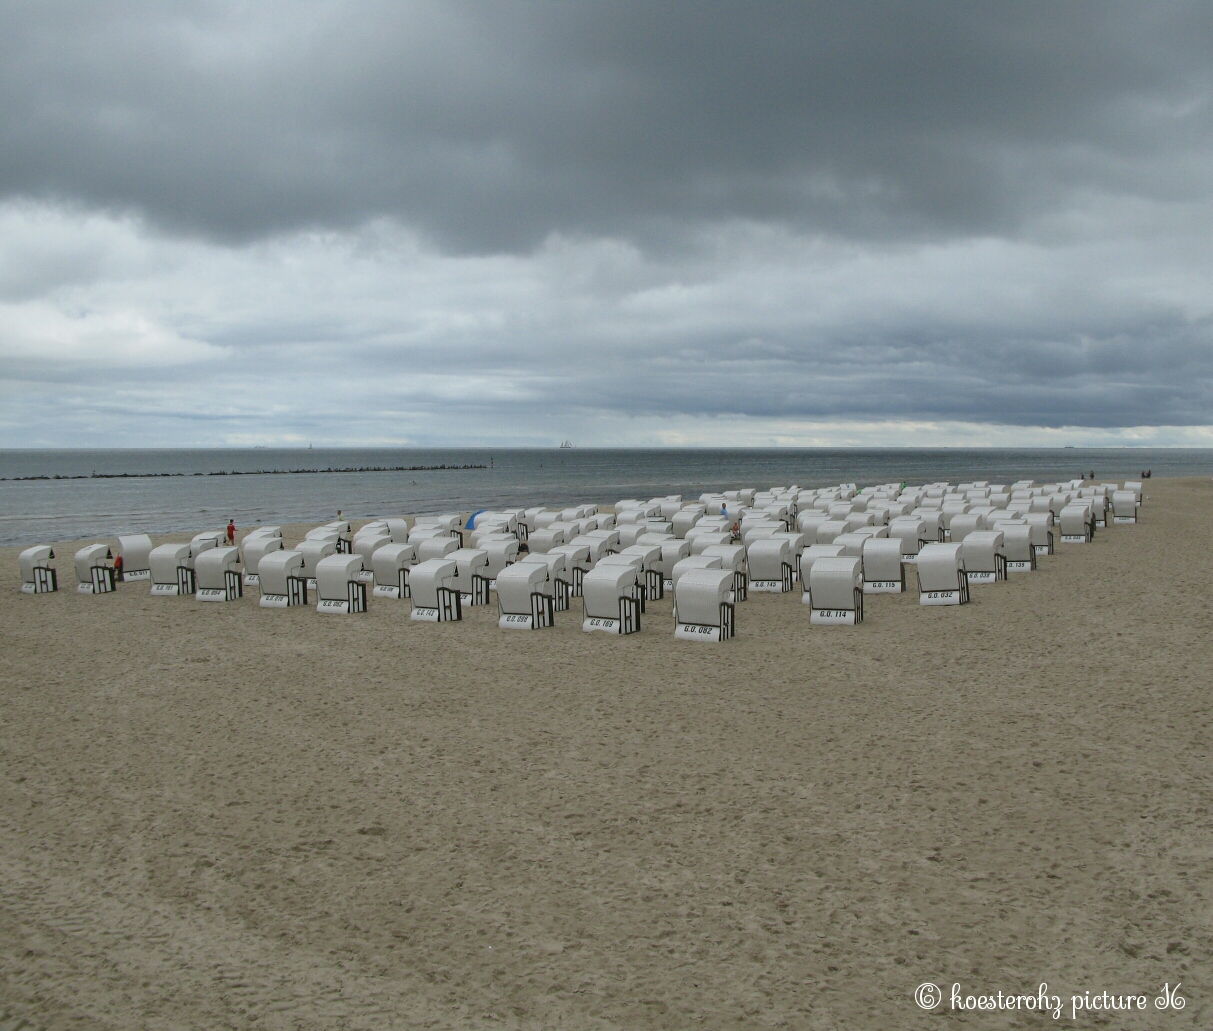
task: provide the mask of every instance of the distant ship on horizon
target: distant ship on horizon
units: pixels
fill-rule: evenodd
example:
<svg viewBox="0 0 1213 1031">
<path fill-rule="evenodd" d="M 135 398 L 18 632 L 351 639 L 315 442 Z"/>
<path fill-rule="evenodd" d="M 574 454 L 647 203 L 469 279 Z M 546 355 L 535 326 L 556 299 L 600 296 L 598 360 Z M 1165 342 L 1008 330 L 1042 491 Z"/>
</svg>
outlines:
<svg viewBox="0 0 1213 1031">
<path fill-rule="evenodd" d="M 570 449 L 574 446 L 571 441 L 566 439 L 558 446 L 562 449 Z"/>
</svg>

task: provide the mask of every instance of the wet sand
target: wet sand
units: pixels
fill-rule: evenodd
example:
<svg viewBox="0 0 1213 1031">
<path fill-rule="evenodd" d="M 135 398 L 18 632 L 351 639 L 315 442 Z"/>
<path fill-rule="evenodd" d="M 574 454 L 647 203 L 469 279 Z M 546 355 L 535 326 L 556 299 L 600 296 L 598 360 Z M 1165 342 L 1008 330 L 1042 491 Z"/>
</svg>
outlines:
<svg viewBox="0 0 1213 1031">
<path fill-rule="evenodd" d="M 673 641 L 669 600 L 652 605 L 639 635 L 621 639 L 580 632 L 580 602 L 540 633 L 499 631 L 494 607 L 466 610 L 463 624 L 411 624 L 408 604 L 375 599 L 362 617 L 257 608 L 255 588 L 231 605 L 149 597 L 147 584 L 124 584 L 114 596 L 75 595 L 71 543 L 58 544 L 59 594 L 21 596 L 15 548 L 0 552 L 0 617 L 5 627 L 0 686 L 0 1012 L 50 1028 L 937 1028 L 951 1023 L 917 1009 L 912 992 L 923 981 L 979 992 L 1034 992 L 1042 980 L 1067 1003 L 1061 1021 L 1018 1012 L 948 1015 L 978 1028 L 1066 1026 L 1073 992 L 1147 993 L 1150 1012 L 1112 1018 L 1111 1028 L 1210 1027 L 1211 870 L 1213 482 L 1152 480 L 1139 525 L 1101 530 L 1092 545 L 1061 545 L 1037 573 L 974 589 L 972 605 L 921 609 L 915 595 L 869 597 L 860 628 L 811 628 L 798 596 L 754 595 L 737 609 L 738 638 L 721 646 Z M 1186 1009 L 1160 1014 L 1152 1006 L 1164 982 L 1182 982 Z"/>
</svg>

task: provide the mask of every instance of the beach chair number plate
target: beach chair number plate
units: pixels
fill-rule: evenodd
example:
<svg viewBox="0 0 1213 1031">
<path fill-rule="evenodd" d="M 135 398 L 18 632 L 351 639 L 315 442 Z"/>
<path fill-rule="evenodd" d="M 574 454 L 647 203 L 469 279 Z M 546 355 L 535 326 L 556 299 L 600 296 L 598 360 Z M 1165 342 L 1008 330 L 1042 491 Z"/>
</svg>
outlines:
<svg viewBox="0 0 1213 1031">
<path fill-rule="evenodd" d="M 245 586 L 259 586 L 259 575 L 255 573 L 250 573 L 244 575 L 244 582 Z"/>
<path fill-rule="evenodd" d="M 372 591 L 372 597 L 382 597 L 386 598 L 399 599 L 400 595 L 400 587 L 393 585 L 376 585 Z"/>
<path fill-rule="evenodd" d="M 279 608 L 285 608 L 289 606 L 288 595 L 272 594 L 263 594 L 260 600 L 260 607 Z"/>
<path fill-rule="evenodd" d="M 676 625 L 675 637 L 679 639 L 703 641 L 719 641 L 722 629 L 718 626 L 682 623 Z"/>
<path fill-rule="evenodd" d="M 145 581 L 151 578 L 150 569 L 123 571 L 123 577 L 125 581 Z"/>
<path fill-rule="evenodd" d="M 1027 560 L 1013 560 L 1007 562 L 1007 568 L 1008 572 L 1024 572 L 1031 571 L 1031 562 Z"/>
<path fill-rule="evenodd" d="M 208 589 L 197 589 L 196 596 L 196 600 L 206 602 L 223 602 L 227 600 L 227 593 L 225 589 L 214 588 Z"/>
<path fill-rule="evenodd" d="M 953 590 L 949 591 L 940 591 L 922 592 L 920 595 L 920 603 L 924 605 L 956 605 L 960 604 L 959 595 L 959 590 Z"/>
<path fill-rule="evenodd" d="M 1136 522 L 1136 517 L 1114 517 L 1113 521 L 1115 525 L 1132 524 Z"/>
<path fill-rule="evenodd" d="M 1049 553 L 1048 545 L 1034 545 L 1035 552 L 1037 556 L 1046 555 L 1046 557 Z"/>
<path fill-rule="evenodd" d="M 435 607 L 413 607 L 410 618 L 413 620 L 422 621 L 439 622 L 439 609 Z"/>
<path fill-rule="evenodd" d="M 817 625 L 855 625 L 856 610 L 811 609 L 810 623 Z"/>
<path fill-rule="evenodd" d="M 749 589 L 760 592 L 769 592 L 782 593 L 784 588 L 783 580 L 749 580 Z"/>
<path fill-rule="evenodd" d="M 663 578 L 663 591 L 672 591 L 673 587 L 673 582 L 671 578 Z"/>
<path fill-rule="evenodd" d="M 613 618 L 591 617 L 584 620 L 582 628 L 584 632 L 596 631 L 594 630 L 618 634 L 619 632 L 619 620 Z"/>
<path fill-rule="evenodd" d="M 968 580 L 970 584 L 979 583 L 992 583 L 996 582 L 997 573 L 993 571 L 968 571 Z"/>
<path fill-rule="evenodd" d="M 532 625 L 532 615 L 528 613 L 526 614 L 519 614 L 515 613 L 502 615 L 499 621 L 499 627 L 503 629 L 531 629 Z"/>
<path fill-rule="evenodd" d="M 865 581 L 863 587 L 865 593 L 902 593 L 902 585 L 901 581 Z"/>
<path fill-rule="evenodd" d="M 178 584 L 174 583 L 157 583 L 152 585 L 150 594 L 157 596 L 177 596 L 179 592 Z"/>
<path fill-rule="evenodd" d="M 1061 539 L 1063 543 L 1087 543 L 1088 539 L 1086 535 L 1062 535 Z"/>
</svg>

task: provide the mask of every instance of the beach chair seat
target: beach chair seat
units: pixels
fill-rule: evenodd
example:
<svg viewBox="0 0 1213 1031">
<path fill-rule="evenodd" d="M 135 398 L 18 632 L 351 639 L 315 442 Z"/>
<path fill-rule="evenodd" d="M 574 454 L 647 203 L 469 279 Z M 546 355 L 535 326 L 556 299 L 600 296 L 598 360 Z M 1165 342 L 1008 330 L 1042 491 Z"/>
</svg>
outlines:
<svg viewBox="0 0 1213 1031">
<path fill-rule="evenodd" d="M 736 633 L 734 603 L 730 601 L 735 589 L 734 573 L 731 569 L 693 568 L 680 575 L 675 590 L 675 638 L 687 640 L 721 642 L 731 639 Z"/>
<path fill-rule="evenodd" d="M 514 563 L 500 570 L 496 577 L 496 591 L 499 609 L 499 627 L 503 629 L 544 629 L 554 625 L 554 594 L 548 587 L 549 574 L 547 564 L 541 563 Z"/>
<path fill-rule="evenodd" d="M 282 537 L 268 534 L 251 534 L 243 540 L 241 547 L 241 558 L 243 566 L 243 582 L 245 586 L 259 586 L 259 564 L 264 555 L 285 549 Z"/>
<path fill-rule="evenodd" d="M 351 553 L 357 555 L 362 561 L 362 570 L 360 576 L 366 582 L 373 584 L 373 554 L 379 549 L 392 543 L 391 535 L 385 532 L 356 536 L 353 541 Z"/>
<path fill-rule="evenodd" d="M 78 582 L 78 593 L 89 594 L 101 594 L 110 593 L 116 590 L 116 575 L 112 563 L 112 555 L 110 547 L 105 544 L 93 544 L 80 549 L 75 553 L 74 564 Z"/>
<path fill-rule="evenodd" d="M 206 550 L 196 558 L 194 563 L 195 579 L 195 599 L 201 602 L 229 602 L 243 597 L 243 580 L 240 570 L 240 548 L 232 545 Z"/>
<path fill-rule="evenodd" d="M 668 590 L 670 590 L 674 599 L 675 617 L 678 616 L 676 612 L 677 584 L 682 575 L 691 569 L 704 568 L 711 568 L 718 569 L 722 568 L 722 561 L 720 556 L 690 555 L 675 563 L 672 569 Z"/>
<path fill-rule="evenodd" d="M 58 588 L 57 579 L 57 569 L 50 564 L 55 558 L 53 550 L 50 546 L 38 545 L 23 550 L 18 556 L 18 560 L 21 577 L 21 593 L 38 594 L 57 592 Z"/>
<path fill-rule="evenodd" d="M 848 531 L 844 520 L 830 519 L 818 524 L 814 544 L 831 544 L 839 536 Z"/>
<path fill-rule="evenodd" d="M 521 556 L 517 564 L 531 563 L 544 565 L 547 570 L 547 580 L 543 589 L 553 597 L 554 612 L 568 611 L 570 606 L 571 588 L 566 572 L 565 555 L 557 553 L 534 554 L 529 553 Z"/>
<path fill-rule="evenodd" d="M 454 587 L 460 592 L 461 602 L 464 606 L 488 605 L 489 601 L 490 578 L 489 571 L 489 557 L 486 550 L 479 548 L 462 548 L 443 556 L 457 563 Z"/>
<path fill-rule="evenodd" d="M 968 583 L 961 543 L 929 543 L 920 550 L 916 566 L 919 580 L 919 604 L 925 606 L 958 605 L 967 603 L 969 599 Z"/>
<path fill-rule="evenodd" d="M 461 547 L 459 538 L 448 536 L 428 537 L 418 539 L 410 538 L 410 544 L 414 547 L 418 564 L 428 561 L 447 558 Z"/>
<path fill-rule="evenodd" d="M 705 530 L 687 538 L 690 542 L 690 548 L 691 554 L 702 554 L 707 548 L 715 546 L 727 546 L 731 544 L 732 538 L 731 534 L 726 531 L 718 532 L 710 532 Z"/>
<path fill-rule="evenodd" d="M 294 549 L 273 551 L 262 556 L 258 565 L 258 576 L 260 596 L 259 607 L 274 608 L 285 608 L 308 604 L 307 580 L 302 553 Z"/>
<path fill-rule="evenodd" d="M 949 535 L 952 542 L 960 543 L 971 533 L 985 530 L 985 518 L 982 513 L 970 511 L 970 512 L 955 515 L 951 518 L 949 526 Z"/>
<path fill-rule="evenodd" d="M 812 566 L 820 558 L 845 556 L 845 547 L 836 543 L 825 545 L 813 544 L 806 548 L 802 554 L 800 562 L 801 567 L 802 603 L 811 605 L 810 579 Z"/>
<path fill-rule="evenodd" d="M 588 546 L 584 545 L 567 544 L 552 549 L 547 554 L 558 554 L 563 556 L 565 560 L 565 565 L 563 577 L 569 586 L 570 597 L 582 597 L 582 584 L 584 576 L 594 565 L 591 559 Z"/>
<path fill-rule="evenodd" d="M 566 541 L 564 528 L 550 528 L 535 529 L 530 532 L 528 540 L 528 547 L 531 554 L 544 554 L 550 552 L 553 548 L 562 546 Z"/>
<path fill-rule="evenodd" d="M 143 534 L 119 535 L 117 553 L 122 559 L 121 580 L 125 582 L 136 581 L 150 581 L 150 571 L 149 558 L 153 546 L 150 536 Z"/>
<path fill-rule="evenodd" d="M 330 614 L 354 614 L 367 612 L 367 595 L 366 584 L 361 575 L 363 571 L 363 560 L 356 552 L 345 554 L 334 554 L 320 560 L 315 569 L 315 578 L 317 586 L 317 612 Z"/>
<path fill-rule="evenodd" d="M 899 538 L 881 538 L 869 537 L 863 541 L 861 554 L 863 579 L 862 588 L 864 594 L 905 593 L 905 566 L 902 553 L 903 541 Z"/>
<path fill-rule="evenodd" d="M 393 518 L 386 520 L 389 534 L 394 544 L 404 544 L 408 543 L 409 535 L 409 528 L 407 519 L 397 519 Z"/>
<path fill-rule="evenodd" d="M 1032 541 L 1038 560 L 1041 555 L 1053 555 L 1055 550 L 1054 519 L 1052 512 L 1029 512 L 1024 514 L 1023 519 L 1032 529 Z"/>
<path fill-rule="evenodd" d="M 1118 490 L 1113 493 L 1111 502 L 1114 525 L 1125 525 L 1137 523 L 1138 496 L 1132 490 Z"/>
<path fill-rule="evenodd" d="M 676 538 L 685 538 L 688 530 L 692 529 L 703 517 L 706 513 L 706 506 L 699 504 L 683 506 L 671 518 L 672 532 Z"/>
<path fill-rule="evenodd" d="M 154 548 L 149 556 L 149 567 L 152 581 L 150 591 L 153 596 L 176 596 L 193 595 L 195 588 L 194 561 L 189 543 L 163 544 Z"/>
<path fill-rule="evenodd" d="M 308 589 L 317 590 L 315 571 L 320 561 L 327 557 L 338 553 L 337 548 L 337 542 L 330 535 L 322 539 L 306 538 L 295 549 L 303 556 L 303 567 Z"/>
<path fill-rule="evenodd" d="M 647 600 L 656 600 L 664 597 L 664 578 L 662 564 L 662 544 L 643 544 L 639 542 L 618 552 L 622 556 L 637 556 L 641 558 L 641 583 L 645 587 Z"/>
<path fill-rule="evenodd" d="M 1090 502 L 1084 500 L 1072 502 L 1062 509 L 1058 517 L 1061 543 L 1090 543 L 1094 533 L 1094 518 Z"/>
<path fill-rule="evenodd" d="M 748 589 L 758 592 L 773 593 L 787 593 L 793 589 L 793 569 L 790 542 L 784 537 L 755 538 L 747 548 L 746 559 L 748 574 Z"/>
<path fill-rule="evenodd" d="M 809 573 L 810 621 L 813 625 L 856 625 L 863 621 L 863 587 L 864 579 L 862 558 L 851 555 L 841 555 L 834 557 L 822 557 L 815 560 Z"/>
<path fill-rule="evenodd" d="M 373 587 L 371 596 L 402 600 L 411 596 L 409 585 L 409 574 L 412 567 L 416 562 L 416 551 L 413 545 L 406 543 L 392 543 L 376 549 L 372 556 Z"/>
<path fill-rule="evenodd" d="M 456 585 L 456 563 L 448 558 L 435 558 L 420 562 L 413 566 L 409 573 L 409 584 L 413 607 L 409 618 L 414 621 L 431 622 L 461 621 L 462 617 L 462 607 L 460 595 Z"/>
<path fill-rule="evenodd" d="M 643 610 L 643 588 L 640 581 L 638 567 L 629 561 L 600 563 L 585 574 L 582 584 L 583 618 L 582 632 L 603 632 L 621 635 L 631 634 L 640 631 L 640 617 Z"/>
<path fill-rule="evenodd" d="M 733 604 L 746 601 L 748 597 L 748 571 L 745 548 L 741 545 L 719 544 L 706 547 L 700 554 L 720 557 L 722 561 L 722 569 L 732 570 L 734 575 L 734 588 L 727 601 Z"/>
<path fill-rule="evenodd" d="M 1007 576 L 1004 532 L 997 530 L 973 531 L 967 535 L 961 545 L 960 555 L 964 562 L 969 585 L 993 583 L 1006 580 Z"/>
<path fill-rule="evenodd" d="M 1032 529 L 1025 521 L 1000 519 L 994 522 L 991 529 L 1003 533 L 1003 546 L 1007 573 L 1031 572 L 1036 569 L 1036 553 L 1032 543 Z"/>
</svg>

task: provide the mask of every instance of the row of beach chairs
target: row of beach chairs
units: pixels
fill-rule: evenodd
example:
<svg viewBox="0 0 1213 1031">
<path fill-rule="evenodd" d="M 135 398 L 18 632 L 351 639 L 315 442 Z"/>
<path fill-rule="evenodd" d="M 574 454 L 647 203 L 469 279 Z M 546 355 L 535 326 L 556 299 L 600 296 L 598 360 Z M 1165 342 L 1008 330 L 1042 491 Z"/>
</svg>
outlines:
<svg viewBox="0 0 1213 1031">
<path fill-rule="evenodd" d="M 1058 544 L 1089 543 L 1106 524 L 1137 522 L 1142 483 L 976 483 L 800 488 L 796 486 L 702 494 L 695 502 L 676 497 L 620 500 L 609 514 L 590 506 L 479 511 L 465 522 L 456 514 L 370 521 L 353 533 L 347 520 L 315 527 L 294 547 L 286 548 L 279 526 L 262 526 L 231 547 L 222 532 L 198 534 L 189 541 L 155 546 L 147 535 L 120 535 L 116 550 L 106 543 L 88 544 L 73 556 L 80 594 L 111 594 L 120 582 L 146 582 L 153 596 L 192 596 L 202 602 L 232 602 L 256 586 L 262 608 L 287 608 L 314 603 L 320 613 L 353 614 L 367 611 L 368 597 L 411 602 L 411 619 L 424 622 L 460 621 L 465 606 L 489 605 L 495 593 L 501 628 L 543 629 L 580 597 L 583 629 L 624 635 L 638 631 L 648 602 L 672 593 L 677 638 L 724 641 L 735 633 L 735 610 L 751 591 L 784 594 L 798 590 L 814 625 L 860 624 L 866 595 L 906 592 L 906 567 L 916 567 L 920 605 L 965 605 L 972 585 L 997 583 L 1014 574 L 1031 572 Z M 23 592 L 36 595 L 59 589 L 52 548 L 38 545 L 19 554 Z"/>
</svg>

